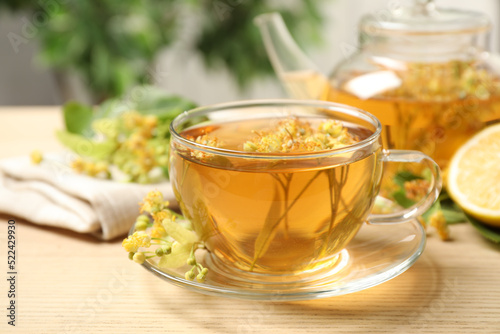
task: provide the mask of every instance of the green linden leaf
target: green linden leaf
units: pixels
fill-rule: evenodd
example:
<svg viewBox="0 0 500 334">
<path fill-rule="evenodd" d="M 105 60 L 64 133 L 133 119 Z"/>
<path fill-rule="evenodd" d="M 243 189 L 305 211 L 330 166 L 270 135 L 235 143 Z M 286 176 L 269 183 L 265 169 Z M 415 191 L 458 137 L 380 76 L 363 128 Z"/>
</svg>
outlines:
<svg viewBox="0 0 500 334">
<path fill-rule="evenodd" d="M 193 245 L 192 244 L 198 241 L 198 237 L 194 232 L 187 229 L 183 227 L 179 224 L 169 219 L 164 219 L 162 225 L 169 236 L 171 237 L 179 243 L 184 245 L 187 244 Z"/>
<path fill-rule="evenodd" d="M 97 133 L 103 134 L 104 135 L 109 138 L 114 138 L 118 136 L 119 130 L 119 124 L 120 126 L 118 119 L 104 118 L 100 118 L 102 119 L 97 119 L 93 121 L 91 125 L 93 130 Z"/>
<path fill-rule="evenodd" d="M 439 195 L 438 199 L 443 203 L 448 200 L 452 202 L 453 203 L 453 201 L 451 199 L 451 198 L 445 189 L 442 189 Z"/>
<path fill-rule="evenodd" d="M 444 216 L 447 223 L 448 224 L 464 223 L 470 220 L 468 218 L 463 212 L 462 210 L 458 211 L 454 209 L 448 209 L 443 207 L 442 210 Z"/>
<path fill-rule="evenodd" d="M 440 203 L 442 212 L 446 220 L 447 224 L 465 223 L 469 221 L 468 218 L 460 207 L 452 200 L 444 188 L 440 194 L 438 200 Z"/>
<path fill-rule="evenodd" d="M 405 182 L 412 181 L 418 179 L 423 179 L 423 178 L 409 171 L 404 170 L 406 171 L 401 171 L 396 174 L 393 179 L 394 182 L 401 187 L 404 188 L 404 186 Z"/>
<path fill-rule="evenodd" d="M 63 108 L 63 113 L 66 130 L 70 133 L 81 135 L 87 137 L 91 137 L 93 134 L 91 130 L 91 124 L 93 116 L 93 112 L 91 107 L 75 102 L 70 102 L 65 104 Z"/>
<path fill-rule="evenodd" d="M 94 119 L 107 118 L 114 118 L 127 111 L 134 110 L 142 114 L 154 115 L 158 117 L 160 123 L 171 121 L 182 112 L 193 109 L 197 106 L 193 101 L 180 96 L 170 94 L 156 87 L 155 86 L 138 86 L 130 90 L 129 94 L 120 98 L 106 100 L 97 108 Z"/>
<path fill-rule="evenodd" d="M 475 218 L 467 214 L 466 213 L 467 218 L 480 234 L 487 239 L 495 243 L 500 244 L 500 228 L 495 227 L 484 224 Z"/>
<path fill-rule="evenodd" d="M 180 96 L 166 94 L 166 92 L 153 86 L 142 86 L 136 91 L 132 91 L 131 96 L 129 99 L 135 108 L 139 113 L 156 115 L 161 120 L 173 120 L 178 114 L 196 107 L 195 103 L 187 99 Z"/>
<path fill-rule="evenodd" d="M 71 133 L 67 131 L 56 131 L 56 136 L 61 143 L 79 155 L 82 156 L 93 158 L 97 160 L 104 160 L 108 158 L 116 148 L 116 143 L 110 141 L 102 142 L 96 142 L 92 141 L 85 137 L 80 135 Z"/>
<path fill-rule="evenodd" d="M 407 198 L 404 190 L 400 189 L 392 194 L 392 198 L 396 201 L 397 204 L 404 208 L 408 208 L 415 204 L 415 201 L 412 200 Z"/>
<path fill-rule="evenodd" d="M 166 268 L 170 268 L 175 269 L 186 265 L 188 259 L 190 255 L 193 244 L 186 244 L 174 243 L 172 247 L 172 252 L 167 255 L 163 255 L 160 259 L 158 266 L 162 269 Z"/>
<path fill-rule="evenodd" d="M 100 104 L 96 109 L 94 119 L 109 118 L 117 118 L 121 114 L 131 110 L 136 106 L 131 104 L 129 101 L 117 98 L 108 99 Z"/>
</svg>

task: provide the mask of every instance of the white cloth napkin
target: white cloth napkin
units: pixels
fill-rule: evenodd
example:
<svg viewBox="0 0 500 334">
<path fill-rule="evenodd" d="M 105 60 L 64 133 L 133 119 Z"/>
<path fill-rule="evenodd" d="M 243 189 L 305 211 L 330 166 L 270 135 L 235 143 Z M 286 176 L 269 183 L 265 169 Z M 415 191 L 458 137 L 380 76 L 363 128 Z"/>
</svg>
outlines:
<svg viewBox="0 0 500 334">
<path fill-rule="evenodd" d="M 65 228 L 84 233 L 89 233 L 106 240 L 125 235 L 139 214 L 139 203 L 150 190 L 158 190 L 162 192 L 166 200 L 175 201 L 172 189 L 169 182 L 149 185 L 143 185 L 96 179 L 74 173 L 69 166 L 63 155 L 44 155 L 44 161 L 39 165 L 33 165 L 28 157 L 17 157 L 0 160 L 0 213 L 14 216 L 38 224 Z"/>
</svg>

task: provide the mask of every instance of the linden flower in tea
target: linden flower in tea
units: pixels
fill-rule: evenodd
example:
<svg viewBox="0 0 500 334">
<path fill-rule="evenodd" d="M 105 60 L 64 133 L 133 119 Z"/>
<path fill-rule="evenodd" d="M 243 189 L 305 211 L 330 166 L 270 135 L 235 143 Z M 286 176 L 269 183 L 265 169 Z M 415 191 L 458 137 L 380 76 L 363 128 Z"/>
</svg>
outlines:
<svg viewBox="0 0 500 334">
<path fill-rule="evenodd" d="M 341 122 L 334 120 L 326 120 L 321 122 L 317 129 L 313 129 L 309 122 L 299 120 L 298 118 L 292 118 L 281 121 L 275 128 L 269 130 L 255 131 L 257 136 L 243 144 L 244 151 L 249 152 L 256 152 L 267 153 L 280 152 L 284 153 L 308 151 L 318 151 L 339 148 L 355 143 L 360 140 L 348 132 Z"/>
<path fill-rule="evenodd" d="M 206 135 L 202 135 L 195 138 L 191 136 L 187 136 L 187 139 L 193 140 L 196 143 L 212 147 L 216 147 L 217 148 L 222 146 L 222 143 L 215 137 L 210 137 L 209 135 L 205 134 Z M 208 153 L 197 150 L 191 150 L 191 155 L 197 159 L 201 160 L 213 157 L 213 154 Z"/>
</svg>

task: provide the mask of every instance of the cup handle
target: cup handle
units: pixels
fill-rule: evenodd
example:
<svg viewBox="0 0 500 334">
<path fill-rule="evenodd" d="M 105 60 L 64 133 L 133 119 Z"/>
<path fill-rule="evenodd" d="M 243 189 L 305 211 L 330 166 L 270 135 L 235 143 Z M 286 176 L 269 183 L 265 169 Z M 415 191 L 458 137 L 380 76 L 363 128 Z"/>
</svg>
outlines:
<svg viewBox="0 0 500 334">
<path fill-rule="evenodd" d="M 394 213 L 386 214 L 371 214 L 368 218 L 368 222 L 372 224 L 387 224 L 402 223 L 410 221 L 420 216 L 428 210 L 437 199 L 441 190 L 442 182 L 439 166 L 430 157 L 419 151 L 403 150 L 384 150 L 382 154 L 382 162 L 395 162 L 418 163 L 426 165 L 431 172 L 432 177 L 431 181 L 430 190 L 419 202 L 410 207 Z"/>
</svg>

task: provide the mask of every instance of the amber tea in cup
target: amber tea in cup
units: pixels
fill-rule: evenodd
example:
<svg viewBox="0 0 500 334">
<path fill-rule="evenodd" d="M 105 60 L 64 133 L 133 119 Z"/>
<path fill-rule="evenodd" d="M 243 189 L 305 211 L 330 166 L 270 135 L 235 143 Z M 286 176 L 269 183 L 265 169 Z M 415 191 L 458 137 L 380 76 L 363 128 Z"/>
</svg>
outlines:
<svg viewBox="0 0 500 334">
<path fill-rule="evenodd" d="M 380 124 L 374 116 L 355 108 L 327 102 L 280 100 L 238 102 L 195 109 L 178 117 L 171 125 L 172 139 L 170 170 L 172 186 L 183 213 L 192 223 L 195 230 L 205 244 L 213 260 L 223 267 L 234 269 L 238 272 L 256 274 L 260 280 L 267 275 L 297 275 L 327 271 L 339 263 L 339 255 L 365 222 L 388 223 L 409 221 L 427 209 L 435 199 L 440 187 L 439 170 L 433 161 L 422 153 L 411 151 L 382 151 L 380 135 Z M 427 196 L 413 207 L 393 214 L 381 215 L 369 215 L 379 189 L 384 161 L 422 162 L 432 170 L 433 178 Z"/>
</svg>

